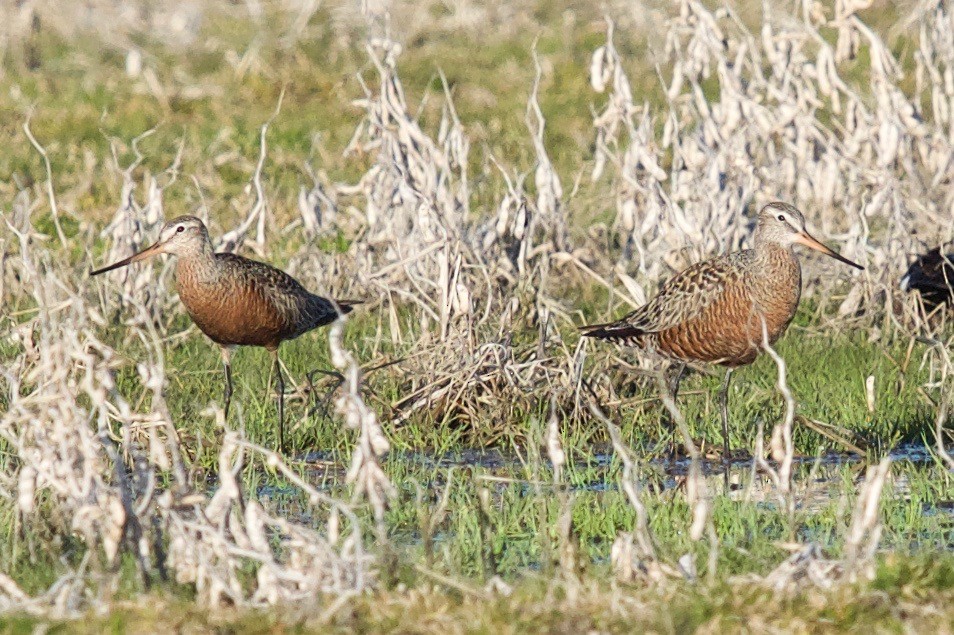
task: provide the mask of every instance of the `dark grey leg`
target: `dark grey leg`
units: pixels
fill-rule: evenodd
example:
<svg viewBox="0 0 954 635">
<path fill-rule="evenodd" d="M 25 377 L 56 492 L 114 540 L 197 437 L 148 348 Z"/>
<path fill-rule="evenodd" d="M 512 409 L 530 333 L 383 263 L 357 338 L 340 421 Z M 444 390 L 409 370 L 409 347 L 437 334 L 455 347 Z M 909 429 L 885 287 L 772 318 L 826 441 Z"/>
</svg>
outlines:
<svg viewBox="0 0 954 635">
<path fill-rule="evenodd" d="M 230 360 L 231 354 L 231 349 L 227 347 L 222 347 L 222 356 L 224 367 L 225 378 L 224 399 L 224 415 L 227 422 L 228 419 L 231 398 L 233 391 L 233 386 Z"/>
<path fill-rule="evenodd" d="M 279 427 L 278 425 L 279 439 L 278 448 L 280 453 L 285 453 L 284 422 L 284 400 L 285 386 L 278 354 L 278 350 L 269 351 L 273 358 L 273 364 L 276 375 L 276 385 L 278 400 L 278 409 Z"/>
<path fill-rule="evenodd" d="M 686 370 L 686 363 L 678 362 L 672 364 L 667 371 L 668 377 L 668 386 L 670 394 L 674 402 L 676 401 L 680 384 Z M 670 461 L 674 461 L 677 455 L 678 439 L 675 421 L 664 406 L 664 413 L 667 418 L 670 435 L 670 446 L 669 457 Z"/>
<path fill-rule="evenodd" d="M 731 367 L 727 369 L 723 383 L 719 394 L 719 398 L 722 422 L 723 438 L 723 463 L 728 464 L 730 457 L 729 432 L 728 419 L 728 390 L 732 373 L 734 369 Z"/>
</svg>

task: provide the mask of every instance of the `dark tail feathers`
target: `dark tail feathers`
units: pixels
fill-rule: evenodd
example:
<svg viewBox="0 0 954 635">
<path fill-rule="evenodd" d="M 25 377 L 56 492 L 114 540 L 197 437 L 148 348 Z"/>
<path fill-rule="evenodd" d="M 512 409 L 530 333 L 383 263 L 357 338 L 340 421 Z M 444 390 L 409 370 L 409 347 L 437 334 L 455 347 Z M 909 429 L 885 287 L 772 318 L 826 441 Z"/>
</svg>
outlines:
<svg viewBox="0 0 954 635">
<path fill-rule="evenodd" d="M 336 309 L 341 315 L 345 315 L 353 311 L 354 307 L 358 305 L 363 304 L 363 300 L 356 300 L 348 299 L 346 300 L 330 300 Z"/>
<path fill-rule="evenodd" d="M 626 323 L 615 322 L 611 323 L 587 325 L 578 327 L 584 337 L 594 337 L 602 339 L 619 340 L 628 340 L 645 334 L 645 332 Z"/>
</svg>

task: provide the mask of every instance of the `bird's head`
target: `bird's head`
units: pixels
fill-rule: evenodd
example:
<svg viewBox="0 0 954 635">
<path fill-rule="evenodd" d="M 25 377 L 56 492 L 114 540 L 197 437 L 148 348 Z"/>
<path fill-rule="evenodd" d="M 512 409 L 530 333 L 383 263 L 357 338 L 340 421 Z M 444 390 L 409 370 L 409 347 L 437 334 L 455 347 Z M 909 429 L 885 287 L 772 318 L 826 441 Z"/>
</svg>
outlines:
<svg viewBox="0 0 954 635">
<path fill-rule="evenodd" d="M 202 252 L 207 249 L 211 250 L 211 244 L 206 227 L 199 218 L 192 216 L 181 216 L 166 223 L 160 232 L 158 240 L 152 245 L 127 258 L 95 271 L 89 275 L 98 275 L 148 258 L 162 253 L 184 256 Z"/>
<path fill-rule="evenodd" d="M 770 243 L 779 245 L 787 248 L 795 244 L 803 245 L 863 271 L 863 267 L 845 258 L 818 241 L 807 231 L 804 216 L 798 209 L 789 204 L 781 202 L 773 202 L 764 206 L 759 214 L 755 239 L 756 243 Z"/>
</svg>

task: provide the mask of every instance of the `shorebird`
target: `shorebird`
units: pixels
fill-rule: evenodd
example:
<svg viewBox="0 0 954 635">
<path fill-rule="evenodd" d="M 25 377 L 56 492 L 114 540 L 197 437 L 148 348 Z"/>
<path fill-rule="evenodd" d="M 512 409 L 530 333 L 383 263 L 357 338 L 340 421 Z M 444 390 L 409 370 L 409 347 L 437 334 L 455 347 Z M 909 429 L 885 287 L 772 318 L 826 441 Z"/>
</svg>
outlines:
<svg viewBox="0 0 954 635">
<path fill-rule="evenodd" d="M 901 281 L 901 287 L 904 291 L 915 289 L 919 291 L 929 312 L 933 310 L 940 305 L 954 303 L 954 252 L 945 255 L 941 253 L 941 248 L 937 247 L 918 257 L 911 265 Z"/>
<path fill-rule="evenodd" d="M 154 244 L 125 259 L 89 273 L 94 276 L 161 254 L 177 255 L 175 278 L 180 298 L 191 318 L 201 331 L 220 347 L 225 375 L 224 408 L 227 419 L 232 393 L 231 353 L 236 346 L 261 346 L 270 352 L 277 382 L 279 426 L 279 448 L 284 452 L 284 384 L 278 354 L 280 344 L 326 324 L 351 311 L 356 302 L 331 300 L 312 294 L 290 275 L 270 265 L 230 253 L 215 253 L 204 222 L 193 216 L 181 216 L 165 224 Z"/>
<path fill-rule="evenodd" d="M 669 388 L 674 400 L 687 363 L 710 363 L 727 367 L 719 395 L 723 436 L 723 461 L 729 458 L 727 391 L 734 368 L 754 362 L 763 345 L 763 325 L 769 344 L 773 344 L 785 331 L 794 316 L 801 295 L 801 269 L 793 248 L 795 244 L 804 245 L 860 270 L 861 266 L 843 257 L 815 239 L 806 229 L 803 215 L 793 205 L 775 201 L 764 206 L 759 214 L 752 247 L 691 265 L 663 284 L 657 295 L 644 305 L 616 322 L 583 326 L 582 335 L 615 341 L 621 344 L 655 352 L 672 361 Z"/>
</svg>

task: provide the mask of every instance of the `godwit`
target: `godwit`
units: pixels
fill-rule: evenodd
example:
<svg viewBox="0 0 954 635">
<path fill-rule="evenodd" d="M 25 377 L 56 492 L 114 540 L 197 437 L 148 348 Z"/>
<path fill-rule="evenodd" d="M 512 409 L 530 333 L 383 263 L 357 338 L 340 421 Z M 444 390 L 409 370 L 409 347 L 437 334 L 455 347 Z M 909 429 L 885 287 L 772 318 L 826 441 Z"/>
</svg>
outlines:
<svg viewBox="0 0 954 635">
<path fill-rule="evenodd" d="M 926 308 L 930 311 L 942 304 L 949 303 L 954 303 L 954 252 L 945 255 L 941 253 L 941 248 L 937 247 L 918 257 L 901 280 L 901 289 L 906 290 L 917 289 L 924 300 Z"/>
<path fill-rule="evenodd" d="M 269 350 L 276 375 L 279 423 L 279 449 L 284 450 L 284 384 L 278 354 L 280 344 L 333 321 L 340 315 L 350 312 L 354 302 L 337 302 L 310 293 L 293 277 L 267 264 L 229 253 L 215 253 L 206 228 L 200 219 L 192 216 L 181 216 L 165 224 L 157 241 L 151 246 L 127 258 L 90 273 L 95 276 L 162 253 L 178 256 L 175 277 L 180 298 L 193 321 L 211 340 L 220 346 L 225 373 L 224 408 L 227 419 L 232 392 L 231 353 L 236 346 L 260 346 Z"/>
<path fill-rule="evenodd" d="M 812 237 L 805 228 L 804 216 L 794 206 L 775 201 L 763 207 L 759 215 L 752 248 L 721 256 L 692 265 L 666 282 L 648 303 L 615 322 L 582 327 L 583 335 L 616 341 L 622 344 L 655 351 L 673 361 L 670 389 L 674 399 L 687 362 L 716 363 L 727 368 L 719 395 L 723 433 L 723 461 L 729 458 L 727 394 L 732 370 L 753 362 L 762 348 L 764 324 L 769 344 L 773 343 L 783 334 L 795 313 L 801 294 L 801 269 L 792 247 L 799 243 L 858 269 L 864 268 L 841 256 Z"/>
</svg>

